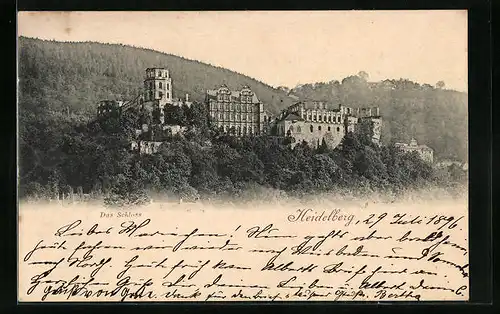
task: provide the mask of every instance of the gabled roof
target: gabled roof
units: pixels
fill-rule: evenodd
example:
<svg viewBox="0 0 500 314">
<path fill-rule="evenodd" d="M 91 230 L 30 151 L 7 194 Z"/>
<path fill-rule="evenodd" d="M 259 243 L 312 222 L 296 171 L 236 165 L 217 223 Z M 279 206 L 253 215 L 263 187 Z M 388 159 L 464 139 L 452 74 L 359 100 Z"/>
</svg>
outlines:
<svg viewBox="0 0 500 314">
<path fill-rule="evenodd" d="M 216 98 L 219 91 L 223 89 L 228 91 L 230 95 L 231 100 L 234 101 L 239 101 L 241 96 L 242 92 L 247 92 L 245 93 L 251 92 L 252 94 L 252 103 L 258 103 L 260 102 L 256 94 L 253 92 L 246 86 L 240 91 L 236 90 L 229 90 L 225 84 L 220 87 L 221 88 L 211 90 L 207 90 L 206 93 L 209 99 L 214 99 Z"/>
</svg>

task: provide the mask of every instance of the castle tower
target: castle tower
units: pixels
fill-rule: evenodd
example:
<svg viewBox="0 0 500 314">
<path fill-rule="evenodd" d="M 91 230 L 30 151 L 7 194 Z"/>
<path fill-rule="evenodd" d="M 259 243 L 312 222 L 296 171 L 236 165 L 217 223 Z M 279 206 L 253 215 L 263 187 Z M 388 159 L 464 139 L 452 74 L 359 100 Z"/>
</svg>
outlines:
<svg viewBox="0 0 500 314">
<path fill-rule="evenodd" d="M 164 106 L 164 105 L 168 103 L 172 103 L 172 80 L 168 70 L 164 68 L 147 68 L 146 71 L 146 76 L 144 82 L 144 98 L 145 102 L 156 102 L 161 110 Z"/>
</svg>

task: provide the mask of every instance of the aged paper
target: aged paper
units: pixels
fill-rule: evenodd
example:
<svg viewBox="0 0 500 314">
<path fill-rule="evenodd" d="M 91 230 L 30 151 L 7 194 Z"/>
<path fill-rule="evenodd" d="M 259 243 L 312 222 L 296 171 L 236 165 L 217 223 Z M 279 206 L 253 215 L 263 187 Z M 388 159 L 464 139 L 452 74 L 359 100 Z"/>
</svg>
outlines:
<svg viewBox="0 0 500 314">
<path fill-rule="evenodd" d="M 468 259 L 466 207 L 444 202 L 433 205 L 371 204 L 365 207 L 334 208 L 326 206 L 286 208 L 214 208 L 198 205 L 171 205 L 165 208 L 122 211 L 94 208 L 90 209 L 60 208 L 56 210 L 34 206 L 25 209 L 20 217 L 19 278 L 19 300 L 24 301 L 282 301 L 391 301 L 468 300 Z"/>
<path fill-rule="evenodd" d="M 20 12 L 18 16 L 19 120 L 18 300 L 24 302 L 306 301 L 448 301 L 469 299 L 468 178 L 467 11 L 418 11 L 126 12 Z"/>
</svg>

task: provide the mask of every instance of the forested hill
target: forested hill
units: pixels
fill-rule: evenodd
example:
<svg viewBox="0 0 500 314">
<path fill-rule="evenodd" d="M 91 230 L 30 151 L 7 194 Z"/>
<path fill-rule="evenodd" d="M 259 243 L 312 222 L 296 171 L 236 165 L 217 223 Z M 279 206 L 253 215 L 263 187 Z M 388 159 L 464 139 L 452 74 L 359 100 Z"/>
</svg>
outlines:
<svg viewBox="0 0 500 314">
<path fill-rule="evenodd" d="M 383 117 L 382 139 L 384 143 L 403 141 L 408 142 L 413 136 L 420 144 L 425 144 L 434 149 L 436 159 L 447 158 L 455 158 L 465 162 L 468 157 L 468 94 L 446 89 L 443 82 L 438 82 L 435 87 L 428 84 L 419 84 L 406 79 L 386 80 L 379 82 L 369 82 L 367 73 L 362 71 L 357 75 L 346 77 L 340 82 L 335 80 L 325 83 L 304 84 L 285 91 L 302 99 L 313 99 L 345 104 L 352 107 L 373 106 L 378 106 Z"/>
<path fill-rule="evenodd" d="M 51 112 L 50 119 L 43 118 L 43 123 L 63 118 L 62 113 L 70 112 L 79 113 L 76 119 L 93 116 L 98 101 L 104 99 L 129 99 L 135 97 L 142 89 L 145 69 L 149 67 L 168 67 L 173 79 L 174 97 L 183 97 L 188 92 L 193 100 L 202 101 L 206 90 L 215 88 L 224 83 L 235 90 L 246 84 L 257 94 L 270 112 L 275 113 L 296 101 L 287 94 L 304 99 L 324 100 L 353 107 L 370 106 L 379 106 L 384 119 L 382 139 L 385 144 L 395 141 L 409 141 L 412 137 L 434 149 L 436 158 L 457 158 L 466 162 L 468 153 L 467 146 L 467 94 L 401 79 L 370 83 L 364 75 L 351 76 L 339 81 L 302 85 L 293 89 L 281 88 L 277 89 L 251 78 L 226 69 L 150 50 L 122 45 L 94 43 L 66 43 L 20 37 L 19 42 L 19 108 L 25 124 L 30 124 L 38 131 L 32 113 L 41 119 L 40 114 Z"/>
<path fill-rule="evenodd" d="M 74 43 L 50 41 L 21 37 L 19 43 L 20 107 L 46 105 L 49 109 L 58 110 L 65 109 L 75 110 L 84 109 L 91 113 L 100 99 L 129 99 L 134 97 L 142 90 L 145 69 L 149 67 L 167 67 L 173 79 L 174 97 L 183 98 L 188 92 L 192 100 L 203 101 L 206 89 L 214 89 L 224 83 L 234 89 L 240 89 L 247 84 L 268 107 L 271 112 L 276 113 L 282 108 L 291 104 L 294 100 L 281 91 L 249 77 L 226 69 L 151 50 L 122 45 L 86 42 Z"/>
</svg>

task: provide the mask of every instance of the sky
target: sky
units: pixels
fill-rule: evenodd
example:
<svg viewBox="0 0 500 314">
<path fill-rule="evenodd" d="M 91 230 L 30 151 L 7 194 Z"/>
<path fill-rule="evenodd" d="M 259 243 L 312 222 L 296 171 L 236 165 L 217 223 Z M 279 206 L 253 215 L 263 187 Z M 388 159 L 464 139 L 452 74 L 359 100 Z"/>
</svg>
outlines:
<svg viewBox="0 0 500 314">
<path fill-rule="evenodd" d="M 293 87 L 299 84 L 340 80 L 363 70 L 369 74 L 369 81 L 405 78 L 421 83 L 434 84 L 441 80 L 445 82 L 446 88 L 467 91 L 467 11 L 416 11 L 290 11 L 156 12 L 20 12 L 18 16 L 18 35 L 29 37 L 62 41 L 90 41 L 106 43 L 118 43 L 151 49 L 223 67 L 253 77 L 273 86 Z"/>
</svg>

